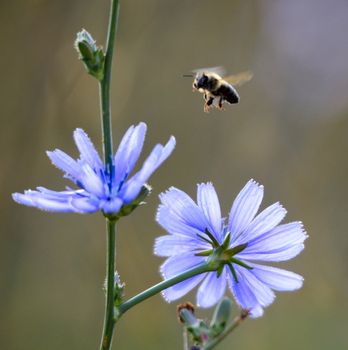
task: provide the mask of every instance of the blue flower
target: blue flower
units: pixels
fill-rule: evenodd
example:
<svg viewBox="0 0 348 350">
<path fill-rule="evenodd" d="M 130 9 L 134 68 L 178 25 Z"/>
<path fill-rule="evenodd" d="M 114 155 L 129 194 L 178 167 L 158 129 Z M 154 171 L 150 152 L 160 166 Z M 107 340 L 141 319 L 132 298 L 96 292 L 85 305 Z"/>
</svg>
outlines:
<svg viewBox="0 0 348 350">
<path fill-rule="evenodd" d="M 219 201 L 212 183 L 198 185 L 197 204 L 184 192 L 173 187 L 160 195 L 160 205 L 156 216 L 157 222 L 170 234 L 156 238 L 154 251 L 156 255 L 168 258 L 160 268 L 163 278 L 167 279 L 203 263 L 219 250 L 224 262 L 218 270 L 197 275 L 163 291 L 164 298 L 170 302 L 183 296 L 199 284 L 197 295 L 197 305 L 201 307 L 210 307 L 217 303 L 223 296 L 228 285 L 240 307 L 250 310 L 251 317 L 260 317 L 263 313 L 263 308 L 271 304 L 275 297 L 274 291 L 290 291 L 298 289 L 302 286 L 303 278 L 299 275 L 289 271 L 256 263 L 260 262 L 276 262 L 289 260 L 299 254 L 305 248 L 303 243 L 307 236 L 300 221 L 279 225 L 287 211 L 277 202 L 256 215 L 263 197 L 263 187 L 251 179 L 241 191 L 233 203 L 227 221 L 221 217 Z"/>
<path fill-rule="evenodd" d="M 113 160 L 112 170 L 106 169 L 94 146 L 86 134 L 82 129 L 76 129 L 74 133 L 74 139 L 80 154 L 80 158 L 75 160 L 65 153 L 58 149 L 46 153 L 54 165 L 65 173 L 65 177 L 69 179 L 77 185 L 79 189 L 72 189 L 68 188 L 64 191 L 53 191 L 39 186 L 36 190 L 27 190 L 24 194 L 14 193 L 12 198 L 18 203 L 48 211 L 62 212 L 92 213 L 100 210 L 107 214 L 115 215 L 122 209 L 136 200 L 145 184 L 154 171 L 162 164 L 175 148 L 175 138 L 171 137 L 165 146 L 157 144 L 143 164 L 140 170 L 131 177 L 129 177 L 140 155 L 145 137 L 147 127 L 145 123 L 140 123 L 136 126 L 131 126 L 124 135 Z"/>
</svg>

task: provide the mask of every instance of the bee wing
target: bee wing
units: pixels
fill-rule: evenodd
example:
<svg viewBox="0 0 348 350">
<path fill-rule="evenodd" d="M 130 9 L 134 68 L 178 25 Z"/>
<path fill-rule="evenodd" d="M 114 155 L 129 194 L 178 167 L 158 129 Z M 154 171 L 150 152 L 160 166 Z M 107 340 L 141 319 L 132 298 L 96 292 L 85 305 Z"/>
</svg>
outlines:
<svg viewBox="0 0 348 350">
<path fill-rule="evenodd" d="M 234 86 L 239 86 L 251 80 L 253 76 L 253 73 L 250 71 L 244 71 L 237 74 L 228 76 L 223 78 L 223 79 L 229 83 Z"/>
<path fill-rule="evenodd" d="M 215 73 L 219 75 L 220 76 L 222 76 L 227 73 L 226 72 L 225 68 L 221 66 L 215 66 L 217 67 L 213 67 L 201 68 L 193 70 L 192 72 L 196 74 L 199 73 L 204 73 L 202 72 L 211 73 Z"/>
</svg>

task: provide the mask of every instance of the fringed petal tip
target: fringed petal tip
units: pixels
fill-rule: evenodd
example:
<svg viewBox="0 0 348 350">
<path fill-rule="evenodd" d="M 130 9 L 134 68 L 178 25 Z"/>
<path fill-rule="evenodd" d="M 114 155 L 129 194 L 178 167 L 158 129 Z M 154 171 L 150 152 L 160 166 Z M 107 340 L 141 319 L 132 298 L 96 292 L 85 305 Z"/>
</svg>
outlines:
<svg viewBox="0 0 348 350">
<path fill-rule="evenodd" d="M 159 206 L 165 206 L 165 204 L 163 204 L 163 200 L 169 195 L 170 195 L 171 192 L 175 191 L 179 191 L 179 189 L 173 186 L 169 187 L 168 189 L 164 191 L 159 194 L 159 198 L 162 204 Z"/>
<path fill-rule="evenodd" d="M 85 162 L 89 164 L 92 168 L 99 171 L 103 169 L 104 167 L 103 163 L 94 145 L 87 134 L 81 129 L 77 128 L 74 132 L 73 136 L 76 145 L 80 153 L 80 159 Z"/>
<path fill-rule="evenodd" d="M 250 179 L 247 183 L 246 185 L 251 186 L 255 186 L 259 188 L 260 189 L 264 189 L 264 186 L 255 180 L 254 179 Z"/>
<path fill-rule="evenodd" d="M 155 241 L 153 249 L 153 254 L 160 257 L 168 257 L 171 255 L 165 254 L 163 253 L 162 242 L 163 238 L 167 238 L 169 236 L 160 236 L 155 239 Z M 162 276 L 163 277 L 161 269 L 161 266 L 159 270 Z"/>
<path fill-rule="evenodd" d="M 159 271 L 160 274 L 165 281 L 166 278 L 166 276 L 164 270 L 165 265 L 164 267 L 165 264 L 162 264 L 161 266 L 160 264 Z"/>
<path fill-rule="evenodd" d="M 29 205 L 33 205 L 32 202 L 32 200 L 25 194 L 19 193 L 15 192 L 17 193 L 12 193 L 12 199 L 19 204 Z"/>
<path fill-rule="evenodd" d="M 262 317 L 264 313 L 264 309 L 260 306 L 256 306 L 256 307 L 251 308 L 253 309 L 248 310 L 248 314 L 250 318 L 257 318 Z"/>
<path fill-rule="evenodd" d="M 298 221 L 295 223 L 298 223 L 300 227 L 301 231 L 304 236 L 304 240 L 307 240 L 305 239 L 309 238 L 309 236 L 304 226 L 302 221 Z"/>
<path fill-rule="evenodd" d="M 86 132 L 81 128 L 76 128 L 73 133 L 74 138 L 81 136 L 82 137 L 89 139 L 89 138 Z"/>
<path fill-rule="evenodd" d="M 168 296 L 168 292 L 165 292 L 168 290 L 163 290 L 161 293 L 162 296 L 164 300 L 168 303 L 170 303 L 176 299 L 173 299 L 173 300 Z"/>
</svg>

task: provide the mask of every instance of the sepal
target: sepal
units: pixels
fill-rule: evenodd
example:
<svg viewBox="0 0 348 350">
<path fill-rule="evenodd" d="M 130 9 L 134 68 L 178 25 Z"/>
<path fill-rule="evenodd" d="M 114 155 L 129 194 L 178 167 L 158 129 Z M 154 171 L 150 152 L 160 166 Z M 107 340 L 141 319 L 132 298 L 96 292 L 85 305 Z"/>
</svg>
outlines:
<svg viewBox="0 0 348 350">
<path fill-rule="evenodd" d="M 130 214 L 139 206 L 145 204 L 144 200 L 151 194 L 152 188 L 149 184 L 144 184 L 141 189 L 137 197 L 130 203 L 123 206 L 117 215 L 117 219 L 118 218 L 129 215 Z M 109 217 L 112 217 L 112 214 L 108 215 L 105 216 Z"/>
</svg>

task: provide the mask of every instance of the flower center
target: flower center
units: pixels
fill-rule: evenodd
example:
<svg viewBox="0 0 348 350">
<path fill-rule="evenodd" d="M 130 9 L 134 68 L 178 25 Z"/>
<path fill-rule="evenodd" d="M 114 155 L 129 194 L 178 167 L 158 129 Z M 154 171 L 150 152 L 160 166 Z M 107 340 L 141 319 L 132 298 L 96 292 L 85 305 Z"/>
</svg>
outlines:
<svg viewBox="0 0 348 350">
<path fill-rule="evenodd" d="M 212 265 L 216 266 L 216 270 L 219 278 L 221 274 L 225 265 L 227 265 L 230 270 L 235 281 L 238 283 L 238 279 L 236 271 L 233 264 L 236 264 L 243 267 L 249 269 L 253 268 L 234 256 L 243 251 L 248 245 L 247 243 L 239 245 L 234 247 L 230 247 L 230 241 L 231 237 L 230 232 L 226 233 L 224 240 L 222 244 L 219 243 L 212 233 L 206 228 L 205 235 L 197 234 L 202 240 L 208 243 L 212 246 L 212 249 L 203 250 L 195 254 L 197 256 L 204 256 L 208 257 Z"/>
</svg>

